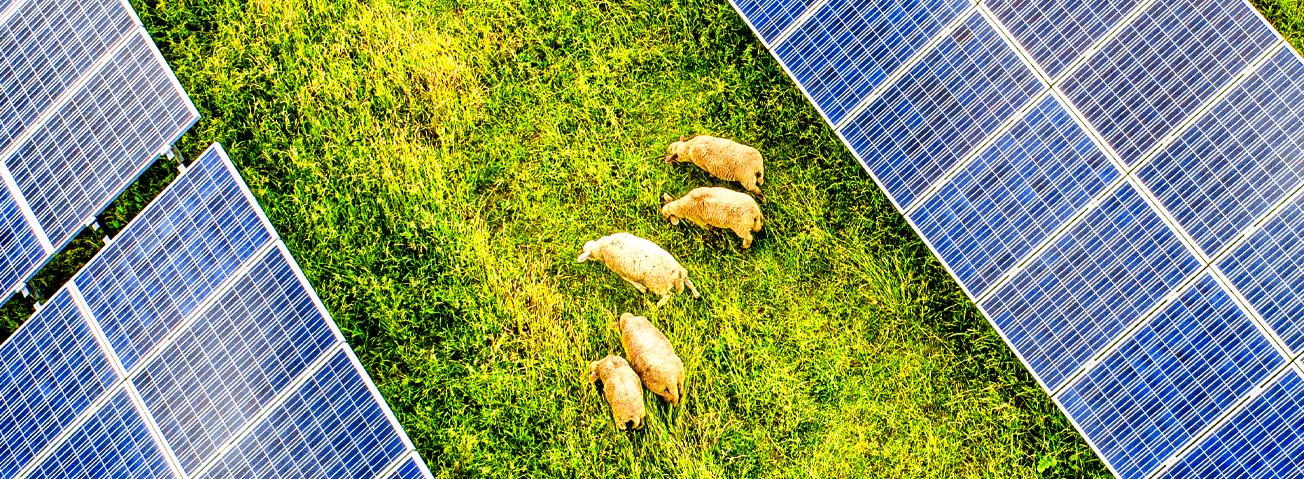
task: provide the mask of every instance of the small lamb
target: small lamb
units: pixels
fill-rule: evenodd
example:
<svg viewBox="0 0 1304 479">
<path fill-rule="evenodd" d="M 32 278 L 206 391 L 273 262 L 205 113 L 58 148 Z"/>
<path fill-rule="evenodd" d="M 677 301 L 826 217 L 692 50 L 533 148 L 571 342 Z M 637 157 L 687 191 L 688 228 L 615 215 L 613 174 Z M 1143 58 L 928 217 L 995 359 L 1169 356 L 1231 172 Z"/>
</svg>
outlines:
<svg viewBox="0 0 1304 479">
<path fill-rule="evenodd" d="M 684 370 L 683 362 L 675 353 L 668 339 L 645 317 L 624 313 L 619 317 L 618 326 L 621 332 L 621 340 L 630 363 L 648 389 L 677 407 L 683 395 Z"/>
<path fill-rule="evenodd" d="M 759 207 L 751 196 L 725 188 L 713 187 L 701 187 L 693 190 L 679 200 L 674 200 L 669 194 L 663 193 L 665 203 L 661 209 L 662 216 L 669 219 L 672 224 L 678 225 L 681 218 L 703 227 L 711 226 L 731 230 L 743 240 L 742 248 L 749 248 L 753 240 L 752 233 L 761 231 L 764 219 Z"/>
<path fill-rule="evenodd" d="M 614 355 L 609 355 L 602 359 L 589 364 L 589 380 L 594 383 L 600 395 L 604 396 L 612 411 L 612 416 L 618 430 L 639 429 L 644 425 L 645 410 L 642 393 L 643 387 L 639 377 L 624 358 Z"/>
<path fill-rule="evenodd" d="M 670 254 L 652 242 L 627 233 L 616 233 L 585 244 L 576 262 L 584 262 L 589 259 L 600 261 L 641 292 L 646 293 L 648 289 L 661 296 L 657 306 L 661 306 L 670 300 L 672 287 L 682 294 L 685 284 L 689 287 L 694 297 L 701 297 L 693 283 L 687 278 L 688 272 Z"/>
<path fill-rule="evenodd" d="M 669 144 L 666 162 L 690 161 L 709 173 L 726 181 L 739 181 L 747 191 L 754 193 L 763 203 L 766 199 L 759 188 L 764 182 L 764 167 L 762 155 L 754 148 L 726 139 L 703 135 L 699 135 Z"/>
</svg>

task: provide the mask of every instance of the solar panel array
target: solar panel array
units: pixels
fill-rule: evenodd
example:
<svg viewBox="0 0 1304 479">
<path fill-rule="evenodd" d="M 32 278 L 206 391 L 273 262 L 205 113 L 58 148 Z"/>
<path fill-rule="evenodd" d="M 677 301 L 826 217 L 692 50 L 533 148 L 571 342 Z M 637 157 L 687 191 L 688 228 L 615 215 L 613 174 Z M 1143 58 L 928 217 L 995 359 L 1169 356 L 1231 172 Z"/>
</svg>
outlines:
<svg viewBox="0 0 1304 479">
<path fill-rule="evenodd" d="M 1304 437 L 1297 426 L 1304 414 L 1304 129 L 1304 60 L 1244 0 L 977 0 L 733 0 L 733 4 L 794 81 L 1116 476 L 1129 479 L 1155 477 L 1304 477 Z"/>
<path fill-rule="evenodd" d="M 126 0 L 11 0 L 0 5 L 0 178 L 4 185 L 0 198 L 0 302 L 19 290 L 32 275 L 87 225 L 198 119 L 198 114 Z"/>
<path fill-rule="evenodd" d="M 431 477 L 410 441 L 222 149 L 216 143 L 183 172 L 0 347 L 0 392 L 6 399 L 0 402 L 0 479 L 57 477 L 90 478 L 341 478 L 370 479 Z"/>
</svg>

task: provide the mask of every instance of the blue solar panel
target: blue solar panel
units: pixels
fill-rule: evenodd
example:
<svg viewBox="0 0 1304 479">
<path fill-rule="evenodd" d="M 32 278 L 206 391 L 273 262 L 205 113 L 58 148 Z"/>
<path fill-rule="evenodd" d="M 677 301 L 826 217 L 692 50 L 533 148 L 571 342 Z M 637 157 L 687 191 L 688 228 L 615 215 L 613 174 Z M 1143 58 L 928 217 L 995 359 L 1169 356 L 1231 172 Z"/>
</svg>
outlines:
<svg viewBox="0 0 1304 479">
<path fill-rule="evenodd" d="M 1248 65 L 1252 60 L 1279 40 L 1274 31 L 1240 0 L 1176 0 L 1155 2 L 1058 85 L 1128 165 L 1133 165 Z"/>
<path fill-rule="evenodd" d="M 1246 408 L 1236 413 L 1214 433 L 1204 439 L 1192 450 L 1184 454 L 1181 460 L 1159 477 L 1174 478 L 1282 479 L 1297 479 L 1304 476 L 1304 420 L 1304 381 L 1294 369 L 1289 369 L 1249 403 Z"/>
<path fill-rule="evenodd" d="M 1185 289 L 1179 297 L 1141 326 L 1056 398 L 1120 478 L 1129 479 L 1145 478 L 1258 384 L 1285 365 L 1285 361 L 1215 280 L 1205 273 Z"/>
<path fill-rule="evenodd" d="M 133 380 L 149 410 L 187 473 L 193 473 L 244 427 L 302 372 L 328 348 L 339 341 L 282 255 L 280 249 L 273 248 L 195 321 L 182 330 Z"/>
<path fill-rule="evenodd" d="M 1216 103 L 1190 128 L 1138 170 L 1138 176 L 1208 255 L 1216 253 L 1304 180 L 1304 64 L 1288 45 L 1284 45 L 1270 60 Z"/>
<path fill-rule="evenodd" d="M 883 184 L 898 206 L 908 206 L 947 171 L 974 150 L 1004 122 L 1013 116 L 1037 94 L 1045 89 L 1044 85 L 982 16 L 975 13 L 957 27 L 931 51 L 839 131 L 850 147 Z"/>
<path fill-rule="evenodd" d="M 981 297 L 984 291 L 1067 221 L 1122 174 L 1053 96 L 1047 96 L 1040 104 L 1015 123 L 910 216 L 914 223 L 973 297 Z"/>
<path fill-rule="evenodd" d="M 387 479 L 421 479 L 430 478 L 431 476 L 421 465 L 418 458 L 414 457 L 404 462 L 393 474 L 389 475 Z"/>
<path fill-rule="evenodd" d="M 199 477 L 211 479 L 222 478 L 290 478 L 353 479 L 373 478 L 408 450 L 399 435 L 343 349 L 319 370 L 243 437 Z"/>
<path fill-rule="evenodd" d="M 818 0 L 732 0 L 736 8 L 743 13 L 743 17 L 748 20 L 763 41 L 767 44 L 773 43 L 775 39 L 799 17 Z"/>
<path fill-rule="evenodd" d="M 774 48 L 774 53 L 784 64 L 832 124 L 836 125 L 861 101 L 971 4 L 969 0 L 833 0 L 820 8 L 788 38 Z"/>
<path fill-rule="evenodd" d="M 1218 267 L 1264 319 L 1279 337 L 1295 352 L 1304 351 L 1304 240 L 1304 196 L 1297 195 L 1250 236 L 1247 241 L 1235 247 L 1217 262 Z"/>
<path fill-rule="evenodd" d="M 987 316 L 1004 334 L 1046 388 L 1052 392 L 1153 307 L 1201 268 L 1201 264 L 1129 183 L 1125 183 L 1061 235 L 1026 266 L 980 304 Z"/>
<path fill-rule="evenodd" d="M 109 51 L 113 44 L 137 26 L 134 15 L 120 0 L 31 0 L 24 3 L 0 25 L 0 151 L 8 146 L 87 71 L 97 59 Z"/>
<path fill-rule="evenodd" d="M 61 289 L 34 315 L 0 347 L 0 407 L 0 479 L 12 478 L 43 449 L 89 408 L 94 400 L 99 397 L 119 379 L 66 289 Z"/>
<path fill-rule="evenodd" d="M 1067 2 L 1056 0 L 994 0 L 985 3 L 998 19 L 1050 77 L 1055 78 L 1060 75 L 1087 50 L 1101 39 L 1141 2 L 1137 0 L 1099 0 Z"/>
<path fill-rule="evenodd" d="M 241 180 L 218 149 L 210 149 L 199 158 L 89 262 L 73 279 L 124 366 L 129 369 L 207 298 L 243 264 L 275 237 L 258 215 L 257 206 L 244 192 Z"/>
<path fill-rule="evenodd" d="M 47 257 L 38 239 L 26 221 L 18 205 L 7 188 L 0 188 L 0 288 L 10 288 L 26 280 Z M 0 295 L 0 299 L 7 298 L 13 293 L 12 289 Z"/>
<path fill-rule="evenodd" d="M 92 73 L 87 83 L 40 125 L 34 126 L 30 137 L 16 145 L 16 151 L 5 162 L 51 243 L 59 247 L 71 240 L 94 214 L 100 211 L 170 144 L 198 118 L 184 93 L 175 82 L 144 31 L 139 29 L 99 70 Z"/>
<path fill-rule="evenodd" d="M 138 411 L 134 407 L 126 390 L 120 389 L 113 397 L 76 430 L 35 468 L 24 477 L 31 479 L 154 479 L 175 478 L 159 446 L 155 443 Z"/>
</svg>

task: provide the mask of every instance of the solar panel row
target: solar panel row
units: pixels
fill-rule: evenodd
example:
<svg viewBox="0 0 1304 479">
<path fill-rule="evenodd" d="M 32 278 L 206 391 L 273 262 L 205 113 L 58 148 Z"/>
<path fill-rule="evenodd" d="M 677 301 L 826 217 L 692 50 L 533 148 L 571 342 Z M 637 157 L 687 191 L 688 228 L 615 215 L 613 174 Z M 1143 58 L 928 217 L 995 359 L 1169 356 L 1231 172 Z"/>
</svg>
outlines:
<svg viewBox="0 0 1304 479">
<path fill-rule="evenodd" d="M 936 29 L 867 0 L 834 10 L 820 4 L 790 15 L 789 34 L 765 39 L 775 56 L 956 279 L 1117 476 L 1131 478 L 1200 470 L 1208 478 L 1235 465 L 1256 474 L 1270 467 L 1300 475 L 1304 469 L 1274 450 L 1230 457 L 1247 445 L 1232 438 L 1262 418 L 1244 416 L 1253 408 L 1284 416 L 1298 415 L 1297 386 L 1263 406 L 1259 388 L 1304 353 L 1304 201 L 1303 182 L 1304 62 L 1247 3 L 1239 0 L 988 1 Z M 1282 439 L 1274 447 L 1299 451 L 1299 440 L 1287 431 L 1253 431 Z M 888 25 L 893 37 L 857 34 L 860 25 Z M 818 49 L 802 32 L 815 32 L 836 48 Z M 911 50 L 899 38 L 934 38 Z M 878 50 L 898 53 L 893 57 L 861 54 Z M 1259 423 L 1283 427 L 1281 420 Z"/>
<path fill-rule="evenodd" d="M 0 289 L 0 299 L 7 299 L 56 252 L 65 245 L 198 118 L 198 113 L 174 77 L 128 3 L 122 0 L 20 0 L 6 4 L 0 16 L 0 165 L 0 176 L 6 187 L 0 198 L 0 212 L 5 214 L 0 232 Z"/>
<path fill-rule="evenodd" d="M 334 478 L 431 477 L 423 464 L 408 465 L 416 457 L 410 442 L 260 209 L 220 146 L 214 145 L 190 166 L 0 348 L 5 375 L 0 376 L 0 432 L 0 479 L 23 477 L 146 477 Z"/>
</svg>

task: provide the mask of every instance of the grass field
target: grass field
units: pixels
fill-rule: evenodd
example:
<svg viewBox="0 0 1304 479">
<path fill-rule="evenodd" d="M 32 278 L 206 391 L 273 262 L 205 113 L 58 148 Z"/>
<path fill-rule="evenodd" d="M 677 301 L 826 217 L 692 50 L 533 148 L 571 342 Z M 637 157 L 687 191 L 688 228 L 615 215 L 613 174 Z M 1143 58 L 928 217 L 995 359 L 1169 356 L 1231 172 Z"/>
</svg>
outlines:
<svg viewBox="0 0 1304 479">
<path fill-rule="evenodd" d="M 323 0 L 150 0 L 135 6 L 204 117 L 181 144 L 190 157 L 221 140 L 437 476 L 538 477 L 1099 477 L 1109 473 L 724 0 L 435 0 L 426 2 Z M 700 185 L 723 185 L 691 165 L 662 163 L 667 143 L 690 133 L 712 133 L 756 146 L 767 156 L 766 229 L 748 251 L 731 234 L 668 224 L 658 214 L 660 192 L 678 195 Z M 689 373 L 683 408 L 652 407 L 645 431 L 618 434 L 586 374 L 587 362 L 622 349 L 611 323 L 623 311 L 649 316 L 671 338 Z M 584 241 L 617 231 L 629 231 L 665 246 L 688 268 L 704 298 L 681 295 L 660 310 L 599 264 L 574 262 Z M 170 180 L 176 164 L 160 163 L 108 211 L 109 224 L 122 225 Z M 49 295 L 99 247 L 98 234 L 86 233 L 33 282 Z M 1262 0 L 1258 5 L 1299 48 L 1304 21 L 1298 0 Z M 8 332 L 31 312 L 31 299 L 16 298 L 1 311 Z"/>
</svg>

